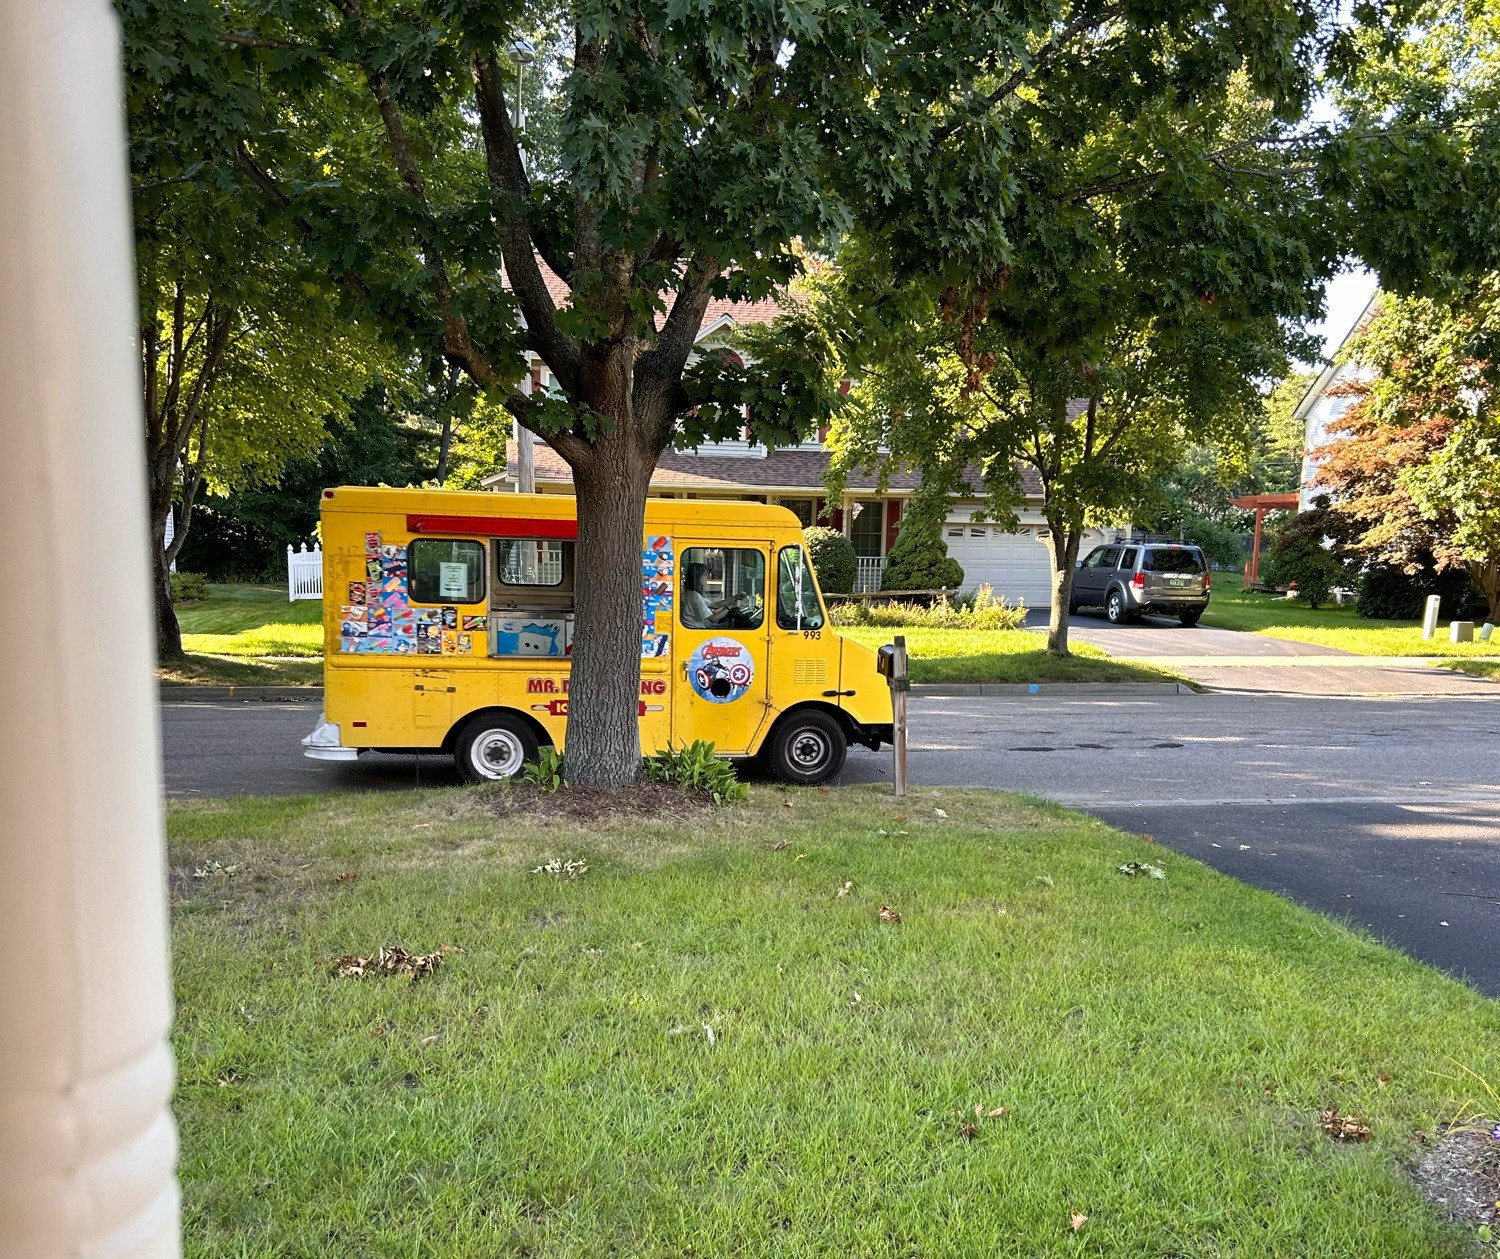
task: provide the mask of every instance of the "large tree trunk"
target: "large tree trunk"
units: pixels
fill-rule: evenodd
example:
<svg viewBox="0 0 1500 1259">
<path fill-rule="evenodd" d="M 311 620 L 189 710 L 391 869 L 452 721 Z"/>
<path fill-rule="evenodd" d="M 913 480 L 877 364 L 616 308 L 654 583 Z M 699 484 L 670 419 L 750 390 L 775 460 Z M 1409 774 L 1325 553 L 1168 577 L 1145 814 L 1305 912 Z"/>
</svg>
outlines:
<svg viewBox="0 0 1500 1259">
<path fill-rule="evenodd" d="M 1468 561 L 1467 566 L 1472 584 L 1488 602 L 1488 618 L 1493 621 L 1500 617 L 1500 556 L 1488 562 Z"/>
<path fill-rule="evenodd" d="M 170 585 L 171 563 L 181 542 L 176 536 L 170 554 L 164 542 L 167 521 L 172 511 L 173 472 L 170 468 L 163 474 L 158 466 L 152 465 L 148 477 L 148 511 L 152 533 L 149 546 L 152 559 L 153 601 L 155 609 L 157 632 L 157 653 L 159 661 L 179 659 L 184 655 L 180 628 L 172 602 Z"/>
<path fill-rule="evenodd" d="M 594 440 L 590 453 L 573 465 L 578 521 L 576 571 L 585 576 L 576 589 L 574 646 L 569 694 L 565 772 L 569 783 L 614 789 L 634 781 L 640 770 L 639 704 L 642 621 L 641 561 L 645 507 L 655 456 L 642 450 L 640 440 L 622 426 Z"/>
<path fill-rule="evenodd" d="M 152 555 L 153 581 L 157 631 L 157 653 L 159 661 L 181 659 L 184 655 L 180 627 L 172 601 L 170 585 L 170 566 L 160 536 L 153 537 Z"/>
<path fill-rule="evenodd" d="M 1052 599 L 1049 621 L 1047 648 L 1049 654 L 1057 656 L 1069 656 L 1068 639 L 1071 593 L 1081 532 L 1078 528 L 1068 529 L 1058 522 L 1049 519 L 1047 544 L 1052 568 L 1051 579 Z"/>
</svg>

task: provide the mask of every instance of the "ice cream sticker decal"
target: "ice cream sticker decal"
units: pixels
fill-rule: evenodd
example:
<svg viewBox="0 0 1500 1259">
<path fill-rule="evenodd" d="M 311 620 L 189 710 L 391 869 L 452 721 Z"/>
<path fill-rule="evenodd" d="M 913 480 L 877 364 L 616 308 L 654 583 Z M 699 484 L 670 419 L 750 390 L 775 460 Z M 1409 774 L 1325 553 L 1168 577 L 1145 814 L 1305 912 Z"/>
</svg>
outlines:
<svg viewBox="0 0 1500 1259">
<path fill-rule="evenodd" d="M 688 676 L 695 693 L 712 703 L 729 703 L 742 697 L 749 688 L 754 676 L 753 658 L 748 648 L 735 639 L 715 637 L 702 642 L 693 653 L 688 664 Z"/>
</svg>

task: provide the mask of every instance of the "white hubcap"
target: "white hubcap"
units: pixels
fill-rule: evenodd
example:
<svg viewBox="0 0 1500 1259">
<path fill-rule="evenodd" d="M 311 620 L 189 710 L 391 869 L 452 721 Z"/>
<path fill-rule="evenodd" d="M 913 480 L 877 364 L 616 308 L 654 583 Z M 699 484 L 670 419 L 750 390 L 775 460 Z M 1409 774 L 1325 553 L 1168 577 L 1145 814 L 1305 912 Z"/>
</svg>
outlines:
<svg viewBox="0 0 1500 1259">
<path fill-rule="evenodd" d="M 830 753 L 828 741 L 825 735 L 819 730 L 809 728 L 795 732 L 789 743 L 789 757 L 793 764 L 803 771 L 816 770 L 826 762 Z"/>
<path fill-rule="evenodd" d="M 470 758 L 476 772 L 485 778 L 498 779 L 511 777 L 519 772 L 524 762 L 524 748 L 519 738 L 510 730 L 492 729 L 483 732 L 476 738 L 471 746 Z"/>
</svg>

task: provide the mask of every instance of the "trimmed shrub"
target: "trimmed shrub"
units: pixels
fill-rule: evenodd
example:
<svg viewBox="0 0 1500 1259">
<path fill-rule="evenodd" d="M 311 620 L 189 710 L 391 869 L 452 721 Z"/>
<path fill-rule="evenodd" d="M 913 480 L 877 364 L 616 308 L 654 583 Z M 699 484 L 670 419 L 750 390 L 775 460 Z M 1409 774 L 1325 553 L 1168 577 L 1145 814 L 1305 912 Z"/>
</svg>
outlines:
<svg viewBox="0 0 1500 1259">
<path fill-rule="evenodd" d="M 804 530 L 805 543 L 821 589 L 825 594 L 849 594 L 853 589 L 857 575 L 857 559 L 851 542 L 840 531 L 821 526 L 814 526 Z"/>
<path fill-rule="evenodd" d="M 986 584 L 979 587 L 973 595 L 955 602 L 941 599 L 929 605 L 894 602 L 870 602 L 854 600 L 830 605 L 830 622 L 835 626 L 864 626 L 993 630 L 1018 629 L 1024 621 L 1027 612 L 1023 604 L 1009 605 L 993 596 L 992 588 Z"/>
<path fill-rule="evenodd" d="M 964 573 L 960 564 L 950 557 L 938 523 L 910 519 L 899 531 L 895 542 L 889 553 L 881 584 L 882 590 L 930 590 L 942 588 L 957 588 L 963 581 Z"/>
<path fill-rule="evenodd" d="M 171 599 L 174 604 L 188 603 L 206 598 L 208 591 L 208 581 L 206 576 L 200 573 L 174 572 L 169 577 Z"/>
</svg>

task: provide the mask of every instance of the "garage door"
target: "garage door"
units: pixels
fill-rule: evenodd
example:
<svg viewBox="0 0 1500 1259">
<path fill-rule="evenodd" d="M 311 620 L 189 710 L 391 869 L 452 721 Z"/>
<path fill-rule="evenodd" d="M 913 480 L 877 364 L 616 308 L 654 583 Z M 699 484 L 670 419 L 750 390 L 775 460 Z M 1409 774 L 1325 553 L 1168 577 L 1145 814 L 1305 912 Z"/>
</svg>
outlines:
<svg viewBox="0 0 1500 1259">
<path fill-rule="evenodd" d="M 1022 602 L 1032 608 L 1046 609 L 1050 606 L 1051 577 L 1049 555 L 1036 527 L 1024 527 L 1016 532 L 1008 532 L 995 525 L 951 522 L 943 529 L 948 552 L 964 569 L 963 589 L 970 590 L 985 582 L 992 586 L 996 595 L 1011 603 Z"/>
</svg>

